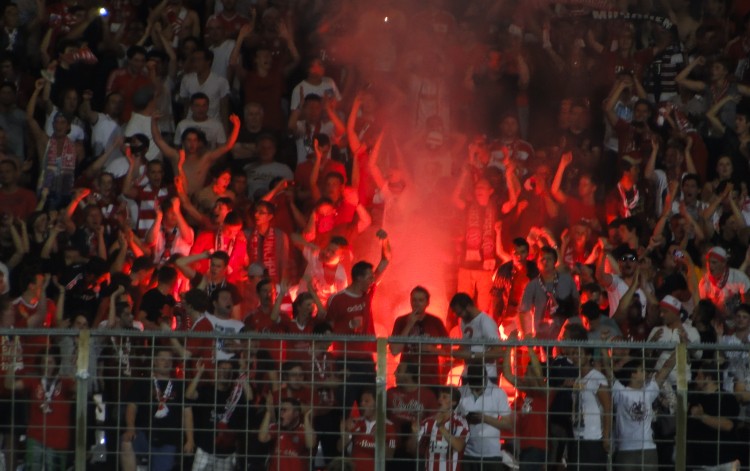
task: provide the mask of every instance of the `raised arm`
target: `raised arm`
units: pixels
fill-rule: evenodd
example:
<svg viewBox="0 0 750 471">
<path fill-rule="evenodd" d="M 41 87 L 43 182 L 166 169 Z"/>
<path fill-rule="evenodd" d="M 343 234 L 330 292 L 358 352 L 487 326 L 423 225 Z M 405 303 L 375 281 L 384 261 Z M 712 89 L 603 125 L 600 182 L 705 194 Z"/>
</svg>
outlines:
<svg viewBox="0 0 750 471">
<path fill-rule="evenodd" d="M 391 248 L 387 233 L 383 229 L 377 230 L 376 236 L 379 240 L 381 245 L 381 259 L 374 272 L 375 283 L 379 283 L 384 273 L 390 262 L 391 256 Z"/>
<path fill-rule="evenodd" d="M 711 106 L 705 113 L 706 118 L 714 129 L 721 134 L 724 134 L 726 127 L 725 123 L 722 122 L 718 115 L 721 109 L 728 103 L 733 101 L 738 102 L 741 97 L 728 95 L 722 98 Z"/>
<path fill-rule="evenodd" d="M 652 147 L 651 153 L 644 169 L 644 177 L 648 179 L 652 179 L 654 177 L 656 164 L 656 157 L 658 156 L 659 148 L 659 139 L 657 135 L 652 135 L 651 141 Z"/>
<path fill-rule="evenodd" d="M 43 164 L 46 148 L 49 138 L 44 131 L 35 120 L 34 115 L 39 95 L 46 85 L 46 80 L 42 79 L 38 79 L 35 83 L 35 88 L 27 104 L 26 113 L 27 122 L 32 136 L 37 144 L 37 149 L 38 157 Z"/>
<path fill-rule="evenodd" d="M 178 160 L 179 158 L 178 150 L 169 145 L 162 136 L 158 123 L 160 116 L 154 115 L 151 119 L 151 128 L 153 140 L 166 159 L 174 161 Z"/>
<path fill-rule="evenodd" d="M 356 126 L 357 116 L 361 107 L 362 101 L 362 96 L 358 93 L 353 100 L 352 107 L 347 122 L 347 133 L 348 145 L 352 152 L 353 158 L 356 158 L 360 151 L 362 146 L 362 144 L 356 131 Z"/>
<path fill-rule="evenodd" d="M 695 92 L 702 92 L 707 88 L 707 84 L 704 81 L 692 80 L 688 78 L 691 73 L 696 66 L 702 66 L 706 64 L 706 60 L 703 56 L 699 56 L 688 64 L 676 77 L 675 80 L 678 85 Z"/>
<path fill-rule="evenodd" d="M 619 100 L 621 93 L 626 89 L 626 84 L 622 79 L 618 79 L 615 84 L 606 101 L 604 110 L 608 121 L 610 125 L 615 126 L 619 119 L 615 111 L 615 108 Z"/>
<path fill-rule="evenodd" d="M 229 120 L 232 124 L 232 130 L 225 144 L 207 153 L 203 158 L 213 162 L 225 154 L 231 151 L 237 141 L 241 125 L 240 118 L 236 114 L 232 114 L 229 118 Z"/>
<path fill-rule="evenodd" d="M 566 152 L 562 154 L 560 162 L 552 183 L 550 191 L 551 194 L 554 199 L 561 204 L 565 204 L 567 201 L 567 195 L 560 189 L 566 168 L 571 164 L 573 157 L 572 152 Z"/>
<path fill-rule="evenodd" d="M 637 268 L 632 282 L 628 289 L 622 297 L 612 318 L 620 325 L 627 323 L 627 311 L 640 285 L 641 274 L 640 273 L 640 268 Z"/>
<path fill-rule="evenodd" d="M 383 192 L 387 187 L 387 183 L 380 170 L 378 164 L 378 160 L 380 155 L 384 134 L 382 131 L 378 137 L 369 156 L 368 165 L 371 175 L 378 188 Z"/>
</svg>

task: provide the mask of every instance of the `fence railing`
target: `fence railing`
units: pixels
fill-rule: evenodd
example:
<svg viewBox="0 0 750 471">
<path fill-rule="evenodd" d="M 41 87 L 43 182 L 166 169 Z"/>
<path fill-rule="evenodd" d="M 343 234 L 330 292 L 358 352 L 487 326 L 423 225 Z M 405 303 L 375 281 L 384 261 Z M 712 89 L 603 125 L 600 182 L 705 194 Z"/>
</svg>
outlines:
<svg viewBox="0 0 750 471">
<path fill-rule="evenodd" d="M 587 462 L 597 469 L 615 469 L 627 462 L 638 462 L 646 469 L 699 469 L 697 465 L 734 467 L 748 461 L 748 420 L 745 382 L 750 383 L 747 344 L 672 344 L 668 343 L 509 341 L 493 345 L 461 340 L 414 337 L 379 338 L 275 334 L 227 334 L 183 332 L 143 332 L 99 329 L 82 331 L 13 329 L 2 331 L 0 417 L 3 441 L 0 469 L 14 469 L 23 462 L 27 469 L 164 469 L 292 469 L 417 470 L 442 459 L 449 468 L 455 456 L 467 462 L 501 460 L 511 469 L 520 463 L 550 470 Z M 445 383 L 464 384 L 453 398 Z"/>
</svg>

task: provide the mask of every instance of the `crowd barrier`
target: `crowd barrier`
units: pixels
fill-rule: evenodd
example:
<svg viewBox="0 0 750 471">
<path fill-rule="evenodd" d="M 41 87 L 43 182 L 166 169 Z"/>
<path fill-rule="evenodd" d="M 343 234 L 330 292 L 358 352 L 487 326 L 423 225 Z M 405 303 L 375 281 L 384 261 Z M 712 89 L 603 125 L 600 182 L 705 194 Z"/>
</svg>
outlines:
<svg viewBox="0 0 750 471">
<path fill-rule="evenodd" d="M 482 350 L 491 346 L 465 340 L 405 337 L 382 338 L 273 334 L 222 334 L 222 352 L 235 355 L 232 380 L 222 387 L 211 359 L 201 360 L 199 365 L 179 345 L 216 341 L 215 333 L 118 331 L 112 330 L 12 330 L 2 331 L 2 428 L 4 453 L 0 469 L 14 469 L 26 462 L 26 471 L 40 465 L 48 469 L 149 469 L 153 469 L 161 452 L 174 457 L 174 469 L 193 470 L 194 450 L 152 448 L 150 453 L 135 453 L 135 464 L 128 461 L 129 446 L 121 444 L 127 421 L 128 405 L 140 398 L 136 384 L 153 381 L 156 350 L 170 349 L 175 385 L 183 378 L 186 389 L 200 368 L 203 378 L 196 384 L 204 391 L 233 388 L 247 379 L 254 398 L 231 409 L 242 417 L 223 425 L 236 432 L 232 438 L 235 452 L 228 461 L 205 469 L 269 469 L 286 465 L 284 459 L 273 459 L 275 435 L 267 446 L 257 439 L 267 409 L 273 422 L 281 420 L 284 413 L 281 397 L 300 397 L 302 429 L 307 411 L 316 434 L 316 443 L 302 460 L 312 469 L 364 469 L 356 459 L 370 460 L 366 468 L 374 471 L 424 469 L 424 443 L 418 442 L 420 423 L 434 412 L 443 383 L 459 384 L 464 362 L 435 352 L 462 349 Z M 674 388 L 662 388 L 652 420 L 659 453 L 671 456 L 675 463 L 661 469 L 691 470 L 690 453 L 702 445 L 689 435 L 690 421 L 701 417 L 689 404 L 698 365 L 715 358 L 723 395 L 735 395 L 727 390 L 749 378 L 735 372 L 748 370 L 748 345 L 644 343 L 613 341 L 566 342 L 531 340 L 502 340 L 499 361 L 487 361 L 482 352 L 472 356 L 480 363 L 496 364 L 500 387 L 514 405 L 509 406 L 517 419 L 513 430 L 501 431 L 503 455 L 510 470 L 516 468 L 526 436 L 519 436 L 520 425 L 532 414 L 554 415 L 552 411 L 533 412 L 521 393 L 530 391 L 549 401 L 563 391 L 576 398 L 578 383 L 563 382 L 552 359 L 561 352 L 574 359 L 588 355 L 605 376 L 624 362 L 624 355 L 640 360 L 649 375 L 654 369 L 653 362 L 674 352 L 674 368 L 665 382 Z M 344 443 L 348 434 L 341 431 L 350 415 L 373 414 L 375 421 L 373 458 L 352 457 Z M 742 460 L 747 461 L 747 420 L 741 400 L 738 411 L 717 418 L 731 420 Z M 543 439 L 547 450 L 542 462 L 548 470 L 561 469 L 551 451 L 561 446 L 578 446 L 574 437 L 565 437 L 561 442 L 551 426 Z M 515 388 L 502 373 L 506 361 L 516 379 L 531 377 L 534 367 L 528 348 L 541 360 L 542 384 Z M 416 383 L 404 387 L 410 400 L 393 401 L 399 359 L 420 365 L 414 376 L 412 366 L 404 373 Z M 47 345 L 59 345 L 59 379 L 40 380 L 53 367 L 42 365 Z M 56 450 L 47 449 L 34 438 L 39 436 L 69 439 L 69 446 Z M 139 427 L 133 449 L 139 441 L 153 442 L 156 435 L 151 427 Z M 65 403 L 71 410 L 67 421 L 44 409 Z M 362 390 L 372 388 L 375 398 L 374 414 L 360 399 Z M 174 409 L 197 408 L 196 401 L 183 396 Z M 225 432 L 219 424 L 212 430 L 201 429 L 196 422 L 195 432 L 211 432 L 218 441 Z M 577 424 L 580 419 L 572 409 L 556 413 Z M 708 446 L 727 446 L 720 430 Z M 333 344 L 346 354 L 338 359 L 322 353 L 331 351 Z M 615 449 L 616 424 L 612 426 L 610 451 Z M 228 411 L 229 400 L 213 409 Z M 606 469 L 614 469 L 610 452 Z M 173 433 L 185 434 L 185 423 Z M 372 362 L 361 352 L 370 349 Z M 392 418 L 396 428 L 391 430 L 387 417 Z M 320 399 L 330 392 L 331 402 Z M 391 450 L 395 433 L 396 453 Z M 321 365 L 320 360 L 337 364 Z M 403 418 L 411 416 L 413 424 Z"/>
</svg>

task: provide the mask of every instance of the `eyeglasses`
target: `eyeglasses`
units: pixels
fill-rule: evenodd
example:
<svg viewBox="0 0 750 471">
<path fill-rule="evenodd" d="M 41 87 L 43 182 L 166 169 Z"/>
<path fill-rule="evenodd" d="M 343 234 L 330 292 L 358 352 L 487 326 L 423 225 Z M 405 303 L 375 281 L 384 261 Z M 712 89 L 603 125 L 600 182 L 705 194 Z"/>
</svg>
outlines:
<svg viewBox="0 0 750 471">
<path fill-rule="evenodd" d="M 625 255 L 620 258 L 621 261 L 626 262 L 633 262 L 637 261 L 637 257 L 631 254 L 629 255 Z"/>
</svg>

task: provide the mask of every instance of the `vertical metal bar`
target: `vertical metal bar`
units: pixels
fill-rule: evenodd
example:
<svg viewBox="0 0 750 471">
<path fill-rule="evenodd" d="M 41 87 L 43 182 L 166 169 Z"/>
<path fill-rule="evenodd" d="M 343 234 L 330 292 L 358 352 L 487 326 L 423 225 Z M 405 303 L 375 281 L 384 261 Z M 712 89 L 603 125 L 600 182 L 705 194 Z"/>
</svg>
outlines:
<svg viewBox="0 0 750 471">
<path fill-rule="evenodd" d="M 85 471 L 86 467 L 87 449 L 87 402 L 89 375 L 89 366 L 90 330 L 80 330 L 78 338 L 78 349 L 76 383 L 76 428 L 75 451 L 75 471 Z"/>
<path fill-rule="evenodd" d="M 675 471 L 684 471 L 686 467 L 687 407 L 687 382 L 688 352 L 685 344 L 681 343 L 677 345 L 676 354 L 676 364 L 677 378 L 676 397 L 677 401 L 676 410 L 675 459 Z"/>
<path fill-rule="evenodd" d="M 375 449 L 375 456 L 374 471 L 385 471 L 386 429 L 386 408 L 387 364 L 387 338 L 381 337 L 377 339 L 377 352 L 376 393 L 376 426 Z"/>
</svg>

